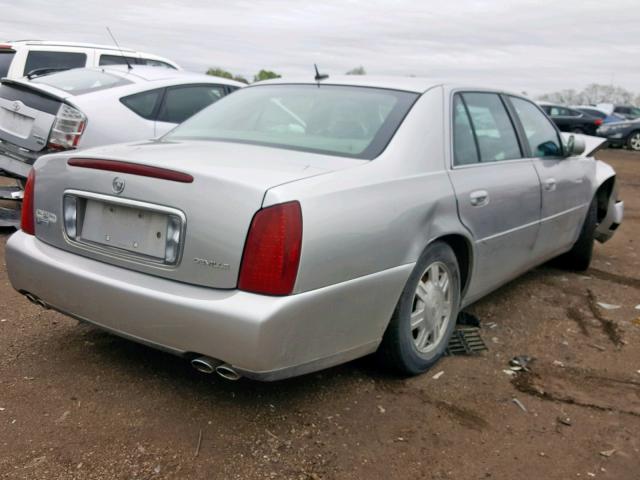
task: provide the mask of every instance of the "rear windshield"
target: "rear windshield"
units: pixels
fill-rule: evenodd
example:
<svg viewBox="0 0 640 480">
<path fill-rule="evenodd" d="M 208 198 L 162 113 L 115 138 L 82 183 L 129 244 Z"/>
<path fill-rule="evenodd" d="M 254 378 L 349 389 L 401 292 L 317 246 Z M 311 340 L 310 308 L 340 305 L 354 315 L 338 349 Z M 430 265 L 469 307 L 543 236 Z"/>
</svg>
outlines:
<svg viewBox="0 0 640 480">
<path fill-rule="evenodd" d="M 358 158 L 373 159 L 383 151 L 418 95 L 414 93 L 373 88 L 326 85 L 265 85 L 242 89 L 212 105 L 171 131 L 165 138 L 170 140 L 187 139 L 238 142 Z"/>
<path fill-rule="evenodd" d="M 122 78 L 102 71 L 83 69 L 73 69 L 62 72 L 51 74 L 33 79 L 32 82 L 48 85 L 74 95 L 79 95 L 123 85 L 130 84 L 131 82 Z"/>
<path fill-rule="evenodd" d="M 5 52 L 0 52 L 0 78 L 6 77 L 13 58 L 16 53 L 11 51 Z"/>
</svg>

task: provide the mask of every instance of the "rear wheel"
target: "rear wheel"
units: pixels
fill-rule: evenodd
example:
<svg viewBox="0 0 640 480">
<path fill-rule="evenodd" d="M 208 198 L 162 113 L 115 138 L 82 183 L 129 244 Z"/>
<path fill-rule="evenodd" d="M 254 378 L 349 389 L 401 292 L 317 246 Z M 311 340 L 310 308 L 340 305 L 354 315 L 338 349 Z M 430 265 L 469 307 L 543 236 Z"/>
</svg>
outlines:
<svg viewBox="0 0 640 480">
<path fill-rule="evenodd" d="M 591 203 L 584 222 L 578 239 L 570 251 L 559 257 L 561 265 L 571 270 L 582 271 L 588 269 L 592 258 L 594 239 L 594 234 L 597 224 L 597 200 L 594 198 Z"/>
<path fill-rule="evenodd" d="M 379 353 L 388 365 L 403 374 L 414 375 L 424 372 L 437 362 L 444 353 L 456 323 L 460 299 L 460 277 L 458 264 L 454 253 L 446 243 L 437 241 L 427 247 L 419 259 L 404 289 L 382 342 Z"/>
<path fill-rule="evenodd" d="M 632 150 L 636 151 L 640 151 L 640 131 L 634 131 L 636 132 L 632 132 L 627 141 L 627 146 Z"/>
</svg>

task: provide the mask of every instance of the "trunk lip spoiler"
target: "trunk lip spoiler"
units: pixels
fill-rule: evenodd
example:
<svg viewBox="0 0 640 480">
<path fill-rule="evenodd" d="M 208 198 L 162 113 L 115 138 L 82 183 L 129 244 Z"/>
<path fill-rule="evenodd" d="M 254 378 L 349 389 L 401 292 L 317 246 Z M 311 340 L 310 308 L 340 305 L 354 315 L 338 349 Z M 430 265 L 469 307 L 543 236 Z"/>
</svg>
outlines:
<svg viewBox="0 0 640 480">
<path fill-rule="evenodd" d="M 166 168 L 125 161 L 95 158 L 85 158 L 75 157 L 67 160 L 68 165 L 76 167 L 86 168 L 140 176 L 172 181 L 183 183 L 193 183 L 194 179 L 192 175 L 182 172 Z"/>
</svg>

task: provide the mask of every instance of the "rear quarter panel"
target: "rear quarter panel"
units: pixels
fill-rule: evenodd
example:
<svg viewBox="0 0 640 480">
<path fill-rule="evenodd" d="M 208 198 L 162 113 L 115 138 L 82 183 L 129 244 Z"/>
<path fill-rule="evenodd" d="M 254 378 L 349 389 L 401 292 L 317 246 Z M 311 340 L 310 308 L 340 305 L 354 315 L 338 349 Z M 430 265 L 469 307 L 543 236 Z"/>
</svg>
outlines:
<svg viewBox="0 0 640 480">
<path fill-rule="evenodd" d="M 470 237 L 458 220 L 455 197 L 445 169 L 443 109 L 443 92 L 439 86 L 422 94 L 407 116 L 385 151 L 377 158 L 364 165 L 272 188 L 265 197 L 265 206 L 291 200 L 300 200 L 303 216 L 303 241 L 301 261 L 295 291 L 302 292 L 342 282 L 399 266 L 414 263 L 424 249 L 433 239 L 447 234 L 456 233 Z"/>
</svg>

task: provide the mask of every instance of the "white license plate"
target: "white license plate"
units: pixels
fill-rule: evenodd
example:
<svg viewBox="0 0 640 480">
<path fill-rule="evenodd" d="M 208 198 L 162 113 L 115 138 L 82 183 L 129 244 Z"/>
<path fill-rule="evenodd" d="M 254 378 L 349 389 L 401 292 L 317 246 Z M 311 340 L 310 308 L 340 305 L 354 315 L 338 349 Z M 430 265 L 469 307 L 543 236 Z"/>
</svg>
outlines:
<svg viewBox="0 0 640 480">
<path fill-rule="evenodd" d="M 161 259 L 165 258 L 166 236 L 168 218 L 166 214 L 132 208 L 87 199 L 81 233 L 82 240 L 124 250 L 141 255 Z"/>
<path fill-rule="evenodd" d="M 5 109 L 7 108 L 0 107 L 0 128 L 8 133 L 18 137 L 25 138 L 29 137 L 34 120 L 33 118 Z"/>
</svg>

